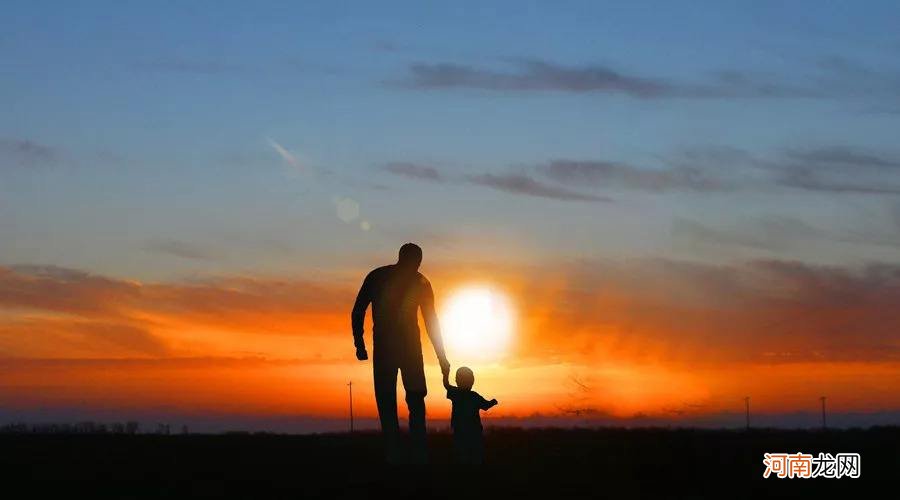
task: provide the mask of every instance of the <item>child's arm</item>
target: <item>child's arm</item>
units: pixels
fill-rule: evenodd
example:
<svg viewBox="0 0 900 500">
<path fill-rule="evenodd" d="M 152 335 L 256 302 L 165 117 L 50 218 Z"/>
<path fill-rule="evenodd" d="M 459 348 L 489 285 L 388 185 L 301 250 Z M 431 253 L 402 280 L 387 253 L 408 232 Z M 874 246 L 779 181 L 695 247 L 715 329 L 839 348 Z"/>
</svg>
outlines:
<svg viewBox="0 0 900 500">
<path fill-rule="evenodd" d="M 450 390 L 452 386 L 450 385 L 449 380 L 449 373 L 444 371 L 443 376 L 443 384 L 445 388 L 445 390 Z"/>
<path fill-rule="evenodd" d="M 488 410 L 494 406 L 498 405 L 498 401 L 495 399 L 488 401 L 482 397 L 480 397 L 479 406 L 481 410 Z"/>
</svg>

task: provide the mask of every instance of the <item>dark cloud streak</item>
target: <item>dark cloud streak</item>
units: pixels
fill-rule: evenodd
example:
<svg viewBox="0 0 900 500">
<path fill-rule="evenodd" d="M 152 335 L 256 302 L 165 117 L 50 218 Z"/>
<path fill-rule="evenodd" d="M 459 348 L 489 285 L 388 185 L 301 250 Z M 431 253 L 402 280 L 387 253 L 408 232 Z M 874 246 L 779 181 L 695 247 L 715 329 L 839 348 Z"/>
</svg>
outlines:
<svg viewBox="0 0 900 500">
<path fill-rule="evenodd" d="M 409 66 L 409 74 L 403 84 L 411 88 L 426 89 L 469 88 L 498 91 L 558 91 L 582 93 L 587 92 L 601 92 L 620 93 L 643 98 L 664 96 L 675 92 L 666 82 L 622 74 L 606 67 L 597 65 L 580 67 L 569 67 L 538 60 L 524 60 L 516 62 L 515 66 L 518 71 L 508 72 L 477 68 L 472 66 L 448 63 L 414 63 Z"/>
<path fill-rule="evenodd" d="M 44 166 L 52 164 L 59 160 L 59 152 L 54 148 L 31 140 L 23 139 L 14 139 L 0 138 L 0 166 L 9 162 L 14 166 L 27 168 Z"/>
<path fill-rule="evenodd" d="M 838 194 L 885 195 L 900 195 L 900 182 L 894 185 L 880 180 L 873 179 L 868 181 L 864 179 L 856 180 L 848 180 L 845 175 L 835 179 L 833 174 L 830 178 L 819 174 L 811 168 L 804 165 L 787 165 L 782 167 L 781 173 L 776 183 L 785 187 L 815 192 L 822 192 Z"/>
<path fill-rule="evenodd" d="M 394 162 L 383 166 L 384 170 L 398 176 L 421 180 L 439 182 L 445 180 L 440 172 L 435 168 L 431 166 L 405 162 Z"/>
<path fill-rule="evenodd" d="M 652 169 L 639 168 L 625 163 L 604 161 L 581 161 L 560 159 L 538 167 L 539 171 L 549 178 L 562 183 L 579 186 L 590 185 L 596 187 L 618 187 L 655 192 L 675 190 L 716 191 L 730 189 L 725 182 L 698 168 L 683 166 L 661 169 Z"/>
<path fill-rule="evenodd" d="M 490 173 L 486 172 L 455 177 L 446 176 L 435 168 L 430 166 L 412 163 L 397 162 L 385 165 L 383 169 L 391 174 L 420 181 L 440 183 L 453 183 L 480 186 L 512 194 L 565 201 L 592 202 L 612 202 L 612 198 L 574 191 L 561 186 L 552 185 L 536 179 L 526 173 Z"/>
<path fill-rule="evenodd" d="M 834 146 L 830 147 L 813 149 L 798 151 L 796 150 L 788 151 L 787 156 L 795 160 L 807 163 L 815 164 L 838 165 L 869 167 L 900 167 L 900 159 L 887 157 L 842 146 Z"/>
<path fill-rule="evenodd" d="M 758 156 L 737 148 L 697 148 L 658 158 L 662 166 L 646 167 L 625 162 L 600 159 L 553 159 L 545 163 L 531 165 L 514 172 L 499 173 L 486 171 L 457 177 L 448 176 L 429 165 L 401 162 L 387 164 L 382 169 L 394 175 L 422 181 L 476 185 L 516 194 L 571 201 L 612 201 L 609 197 L 583 190 L 621 189 L 652 193 L 673 192 L 709 193 L 743 191 L 762 191 L 778 187 L 815 193 L 891 196 L 900 195 L 900 157 L 842 146 L 788 150 L 771 157 Z"/>
<path fill-rule="evenodd" d="M 614 201 L 608 197 L 582 193 L 544 183 L 525 174 L 517 173 L 509 173 L 507 174 L 481 174 L 467 177 L 468 182 L 475 185 L 483 186 L 510 193 L 567 201 L 606 202 Z"/>
<path fill-rule="evenodd" d="M 517 92 L 532 92 L 549 91 L 575 93 L 597 93 L 620 94 L 642 99 L 661 98 L 793 98 L 818 97 L 818 92 L 773 81 L 759 80 L 746 73 L 734 71 L 722 71 L 709 81 L 701 84 L 682 83 L 659 77 L 649 77 L 627 74 L 603 65 L 569 66 L 537 59 L 512 59 L 503 69 L 492 69 L 454 63 L 428 63 L 418 62 L 409 65 L 407 74 L 398 82 L 402 87 L 425 90 L 464 88 L 492 91 Z"/>
</svg>

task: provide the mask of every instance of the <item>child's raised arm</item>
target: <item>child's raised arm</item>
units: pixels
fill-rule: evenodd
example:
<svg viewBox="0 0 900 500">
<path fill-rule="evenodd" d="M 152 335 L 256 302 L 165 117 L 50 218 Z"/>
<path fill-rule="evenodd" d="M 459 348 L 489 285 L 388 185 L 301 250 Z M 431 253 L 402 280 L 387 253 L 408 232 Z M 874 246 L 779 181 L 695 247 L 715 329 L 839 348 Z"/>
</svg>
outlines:
<svg viewBox="0 0 900 500">
<path fill-rule="evenodd" d="M 443 375 L 443 384 L 445 388 L 445 390 L 449 391 L 452 386 L 450 385 L 449 380 L 449 372 L 444 372 Z"/>
</svg>

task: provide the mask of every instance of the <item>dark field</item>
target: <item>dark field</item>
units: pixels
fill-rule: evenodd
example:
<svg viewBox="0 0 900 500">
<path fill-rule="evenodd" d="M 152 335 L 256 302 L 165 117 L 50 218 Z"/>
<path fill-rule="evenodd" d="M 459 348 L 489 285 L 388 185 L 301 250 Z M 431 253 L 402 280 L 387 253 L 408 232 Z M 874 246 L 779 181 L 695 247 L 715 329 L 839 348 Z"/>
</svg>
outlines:
<svg viewBox="0 0 900 500">
<path fill-rule="evenodd" d="M 378 434 L 369 433 L 297 436 L 260 434 L 198 435 L 0 435 L 0 466 L 7 477 L 33 480 L 36 487 L 66 488 L 67 494 L 101 490 L 119 498 L 174 497 L 289 498 L 369 498 L 379 492 L 382 498 L 445 498 L 494 497 L 543 498 L 578 497 L 721 498 L 779 496 L 867 498 L 877 487 L 880 498 L 895 498 L 900 474 L 900 426 L 860 430 L 798 431 L 768 430 L 737 431 L 645 429 L 543 430 L 495 429 L 487 433 L 487 465 L 476 469 L 452 466 L 450 435 L 443 433 L 430 433 L 431 466 L 383 467 Z M 855 452 L 861 454 L 861 479 L 763 479 L 763 452 Z"/>
</svg>

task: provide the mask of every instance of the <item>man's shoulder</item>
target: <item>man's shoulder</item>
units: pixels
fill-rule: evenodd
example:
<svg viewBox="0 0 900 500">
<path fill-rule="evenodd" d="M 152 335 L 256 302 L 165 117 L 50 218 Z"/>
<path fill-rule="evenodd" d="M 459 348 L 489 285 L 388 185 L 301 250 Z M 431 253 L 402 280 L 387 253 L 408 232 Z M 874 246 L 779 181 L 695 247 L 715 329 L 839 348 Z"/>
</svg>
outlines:
<svg viewBox="0 0 900 500">
<path fill-rule="evenodd" d="M 430 282 L 421 272 L 417 272 L 417 279 L 420 285 L 429 287 L 431 286 Z"/>
<path fill-rule="evenodd" d="M 368 273 L 367 278 L 376 279 L 390 274 L 392 270 L 393 266 L 391 265 L 385 265 L 387 266 L 382 266 L 374 269 Z"/>
</svg>

